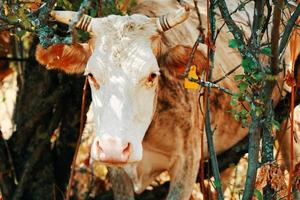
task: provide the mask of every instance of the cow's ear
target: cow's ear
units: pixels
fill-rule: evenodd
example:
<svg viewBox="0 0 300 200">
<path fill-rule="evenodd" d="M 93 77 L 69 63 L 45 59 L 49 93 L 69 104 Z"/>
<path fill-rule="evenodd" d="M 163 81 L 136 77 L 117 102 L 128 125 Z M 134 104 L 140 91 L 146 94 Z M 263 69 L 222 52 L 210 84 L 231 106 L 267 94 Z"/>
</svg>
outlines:
<svg viewBox="0 0 300 200">
<path fill-rule="evenodd" d="M 177 45 L 169 50 L 164 56 L 164 63 L 169 67 L 175 68 L 176 72 L 177 72 L 182 74 L 184 71 L 187 63 L 190 57 L 192 51 L 191 47 L 181 45 Z M 196 50 L 192 64 L 197 66 L 197 74 L 200 75 L 206 67 L 207 63 L 207 59 L 206 58 L 202 52 L 198 50 Z"/>
<path fill-rule="evenodd" d="M 73 73 L 83 73 L 85 69 L 88 60 L 91 54 L 91 52 L 90 48 L 88 44 L 82 44 L 77 43 L 70 45 L 60 44 L 56 44 L 51 46 L 46 49 L 45 49 L 39 45 L 37 46 L 36 53 L 36 57 L 37 61 L 44 65 L 46 65 L 47 69 L 59 69 L 64 71 L 64 72 L 72 74 Z"/>
</svg>

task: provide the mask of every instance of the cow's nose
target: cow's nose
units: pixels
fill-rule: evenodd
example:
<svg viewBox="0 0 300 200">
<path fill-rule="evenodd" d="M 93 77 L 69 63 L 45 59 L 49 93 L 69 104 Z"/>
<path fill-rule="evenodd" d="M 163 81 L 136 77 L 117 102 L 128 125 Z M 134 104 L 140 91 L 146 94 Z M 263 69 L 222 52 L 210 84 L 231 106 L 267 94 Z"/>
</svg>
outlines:
<svg viewBox="0 0 300 200">
<path fill-rule="evenodd" d="M 96 139 L 95 143 L 94 143 L 98 159 L 102 162 L 104 163 L 115 164 L 120 164 L 125 163 L 128 161 L 130 154 L 131 148 L 131 144 L 129 143 L 123 144 L 119 139 L 115 138 L 107 138 L 103 139 Z"/>
</svg>

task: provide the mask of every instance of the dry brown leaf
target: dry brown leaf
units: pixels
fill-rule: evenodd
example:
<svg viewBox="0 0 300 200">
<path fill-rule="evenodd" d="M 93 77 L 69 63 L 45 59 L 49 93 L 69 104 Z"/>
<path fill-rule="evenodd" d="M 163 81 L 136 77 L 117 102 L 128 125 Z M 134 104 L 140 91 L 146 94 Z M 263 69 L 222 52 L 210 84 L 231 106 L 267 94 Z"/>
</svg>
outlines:
<svg viewBox="0 0 300 200">
<path fill-rule="evenodd" d="M 296 86 L 296 82 L 294 78 L 294 74 L 292 70 L 292 72 L 289 70 L 288 70 L 285 78 L 286 84 L 291 87 L 292 87 Z"/>
<path fill-rule="evenodd" d="M 295 166 L 294 173 L 294 177 L 295 181 L 294 185 L 296 189 L 300 192 L 300 162 L 298 162 Z"/>
<path fill-rule="evenodd" d="M 268 164 L 266 165 L 261 166 L 258 170 L 256 181 L 256 184 L 255 185 L 258 190 L 261 190 L 267 185 L 269 174 L 270 165 Z"/>
<path fill-rule="evenodd" d="M 269 174 L 270 178 L 271 186 L 275 191 L 279 191 L 285 189 L 283 188 L 287 188 L 286 182 L 284 181 L 285 179 L 284 172 L 280 167 L 280 166 L 275 163 L 273 163 L 272 165 L 271 163 Z"/>
<path fill-rule="evenodd" d="M 268 183 L 271 184 L 271 188 L 275 190 L 276 192 L 277 199 L 284 199 L 284 198 L 287 194 L 287 186 L 285 180 L 284 174 L 284 170 L 280 168 L 280 166 L 276 163 L 269 163 L 262 165 L 258 170 L 258 171 L 256 183 L 256 188 L 261 191 Z"/>
</svg>

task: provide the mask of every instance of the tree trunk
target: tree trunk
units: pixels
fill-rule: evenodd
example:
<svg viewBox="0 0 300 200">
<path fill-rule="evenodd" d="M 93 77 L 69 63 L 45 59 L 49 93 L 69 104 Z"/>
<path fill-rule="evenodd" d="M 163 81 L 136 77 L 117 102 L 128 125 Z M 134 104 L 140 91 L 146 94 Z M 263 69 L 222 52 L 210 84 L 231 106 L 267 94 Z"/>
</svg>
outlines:
<svg viewBox="0 0 300 200">
<path fill-rule="evenodd" d="M 12 187 L 6 187 L 11 189 L 8 199 L 36 200 L 57 199 L 63 199 L 63 194 L 66 188 L 70 170 L 70 166 L 74 152 L 77 138 L 79 131 L 81 101 L 84 78 L 80 76 L 72 76 L 56 71 L 48 71 L 43 67 L 39 65 L 35 60 L 27 61 L 22 72 L 17 76 L 24 76 L 18 82 L 19 90 L 17 96 L 14 118 L 16 129 L 8 143 L 18 183 Z M 59 133 L 59 137 L 54 144 L 49 141 L 54 132 Z M 31 45 L 33 46 L 30 52 L 30 57 L 34 57 L 35 49 L 35 45 Z M 0 145 L 2 152 L 6 152 L 4 145 Z M 90 96 L 87 102 L 90 103 Z M 0 171 L 3 164 L 0 164 Z M 9 165 L 9 163 L 4 164 Z"/>
</svg>

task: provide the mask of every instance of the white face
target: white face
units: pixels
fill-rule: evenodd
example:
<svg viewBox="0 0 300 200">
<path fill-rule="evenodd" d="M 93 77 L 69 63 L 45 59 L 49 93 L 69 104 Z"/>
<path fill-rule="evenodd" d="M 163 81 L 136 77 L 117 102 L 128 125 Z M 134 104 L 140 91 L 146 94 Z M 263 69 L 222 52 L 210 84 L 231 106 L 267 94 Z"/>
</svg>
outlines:
<svg viewBox="0 0 300 200">
<path fill-rule="evenodd" d="M 155 107 L 159 70 L 157 61 L 152 51 L 151 44 L 151 37 L 156 34 L 156 28 L 149 18 L 141 15 L 133 15 L 131 16 L 111 16 L 97 20 L 92 25 L 95 32 L 95 43 L 93 52 L 87 64 L 85 74 L 90 74 L 89 80 L 92 91 L 92 105 L 96 127 L 96 137 L 92 145 L 91 154 L 93 159 L 106 163 L 115 164 L 115 165 L 138 161 L 142 159 L 142 140 L 151 122 Z"/>
</svg>

